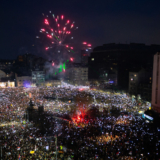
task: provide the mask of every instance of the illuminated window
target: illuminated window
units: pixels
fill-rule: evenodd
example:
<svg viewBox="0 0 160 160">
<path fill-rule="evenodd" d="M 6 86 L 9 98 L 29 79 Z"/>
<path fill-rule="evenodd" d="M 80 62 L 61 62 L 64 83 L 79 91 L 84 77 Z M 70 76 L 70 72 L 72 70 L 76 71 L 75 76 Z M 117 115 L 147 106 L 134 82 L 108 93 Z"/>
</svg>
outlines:
<svg viewBox="0 0 160 160">
<path fill-rule="evenodd" d="M 152 79 L 150 76 L 150 81 Z"/>
<path fill-rule="evenodd" d="M 135 74 L 134 76 L 136 77 L 138 75 Z"/>
<path fill-rule="evenodd" d="M 131 78 L 131 81 L 133 81 L 133 78 Z"/>
<path fill-rule="evenodd" d="M 94 58 L 90 59 L 93 61 L 94 61 Z"/>
</svg>

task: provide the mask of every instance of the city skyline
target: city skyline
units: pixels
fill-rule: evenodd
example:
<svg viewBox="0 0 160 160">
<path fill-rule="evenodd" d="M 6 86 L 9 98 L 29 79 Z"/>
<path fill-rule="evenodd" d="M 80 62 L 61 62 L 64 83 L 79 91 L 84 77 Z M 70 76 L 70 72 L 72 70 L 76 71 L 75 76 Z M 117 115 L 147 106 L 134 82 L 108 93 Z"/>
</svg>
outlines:
<svg viewBox="0 0 160 160">
<path fill-rule="evenodd" d="M 64 15 L 76 23 L 79 28 L 77 32 L 73 36 L 75 37 L 74 42 L 77 48 L 81 49 L 81 44 L 83 41 L 87 41 L 93 45 L 92 49 L 97 46 L 102 45 L 105 43 L 123 43 L 127 44 L 132 42 L 136 43 L 155 44 L 160 44 L 159 35 L 160 32 L 159 13 L 160 12 L 158 8 L 160 2 L 156 1 L 149 2 L 149 0 L 140 2 L 136 0 L 132 1 L 126 1 L 121 2 L 117 1 L 100 1 L 98 4 L 97 1 L 82 1 L 78 3 L 71 0 L 69 1 L 60 1 L 56 3 L 49 1 L 42 1 L 38 2 L 29 0 L 24 2 L 18 1 L 14 2 L 10 1 L 4 2 L 6 1 L 1 2 L 1 10 L 0 12 L 2 16 L 0 33 L 1 37 L 0 39 L 1 45 L 1 54 L 0 58 L 5 59 L 13 59 L 17 56 L 27 51 L 29 52 L 33 52 L 38 55 L 41 51 L 39 51 L 36 42 L 36 37 L 39 33 L 40 28 L 43 21 L 42 13 L 46 14 L 51 10 L 54 14 L 59 15 Z"/>
</svg>

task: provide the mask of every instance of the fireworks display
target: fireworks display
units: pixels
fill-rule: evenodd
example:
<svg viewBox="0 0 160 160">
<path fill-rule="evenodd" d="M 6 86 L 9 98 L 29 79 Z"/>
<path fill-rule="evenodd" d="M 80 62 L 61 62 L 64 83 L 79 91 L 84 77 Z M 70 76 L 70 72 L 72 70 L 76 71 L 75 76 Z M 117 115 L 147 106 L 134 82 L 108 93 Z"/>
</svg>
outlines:
<svg viewBox="0 0 160 160">
<path fill-rule="evenodd" d="M 78 27 L 75 27 L 75 22 L 72 21 L 68 19 L 63 15 L 57 16 L 51 13 L 53 12 L 49 11 L 48 15 L 42 14 L 43 16 L 42 27 L 40 30 L 40 36 L 36 36 L 40 41 L 42 45 L 42 48 L 44 48 L 49 59 L 51 60 L 50 66 L 50 68 L 48 64 L 46 65 L 50 72 L 54 72 L 56 76 L 57 73 L 65 72 L 66 66 L 66 64 L 64 63 L 71 62 L 75 62 L 77 56 L 76 56 L 74 51 L 72 50 L 76 50 L 74 46 L 73 48 L 74 37 L 72 36 L 73 32 L 73 31 L 78 29 Z M 83 42 L 82 45 L 83 50 L 89 51 L 91 48 L 91 44 L 86 42 Z"/>
<path fill-rule="evenodd" d="M 73 46 L 71 46 L 65 42 L 66 38 L 71 35 L 71 30 L 79 29 L 77 28 L 79 27 L 74 27 L 74 23 L 76 22 L 71 22 L 71 21 L 67 19 L 67 21 L 64 16 L 64 15 L 59 16 L 55 16 L 53 13 L 52 15 L 50 10 L 48 15 L 41 14 L 44 16 L 44 20 L 43 25 L 44 23 L 44 28 L 41 28 L 40 31 L 42 33 L 49 39 L 50 43 L 45 48 L 45 50 L 49 50 L 50 48 L 54 48 L 54 46 L 61 46 L 65 47 L 68 52 L 74 52 L 73 50 Z M 69 38 L 72 39 L 73 39 L 73 37 Z M 60 54 L 60 49 L 59 52 Z"/>
<path fill-rule="evenodd" d="M 93 46 L 89 43 L 85 42 L 81 43 L 83 44 L 82 49 L 87 51 L 93 48 L 90 47 Z"/>
</svg>

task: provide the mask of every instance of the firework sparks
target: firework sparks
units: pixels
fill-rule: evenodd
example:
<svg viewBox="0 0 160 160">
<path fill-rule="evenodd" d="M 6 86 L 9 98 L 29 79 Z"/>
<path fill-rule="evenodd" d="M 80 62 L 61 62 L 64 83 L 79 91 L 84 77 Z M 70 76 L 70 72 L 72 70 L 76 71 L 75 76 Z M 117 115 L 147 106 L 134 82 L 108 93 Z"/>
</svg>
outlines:
<svg viewBox="0 0 160 160">
<path fill-rule="evenodd" d="M 71 34 L 71 30 L 74 28 L 74 24 L 75 22 L 70 23 L 70 20 L 65 20 L 65 19 L 64 15 L 59 16 L 55 16 L 53 13 L 52 15 L 50 10 L 49 13 L 53 16 L 50 16 L 54 19 L 50 21 L 48 17 L 50 17 L 48 15 L 46 16 L 47 18 L 44 19 L 44 22 L 45 28 L 43 28 L 39 31 L 42 33 L 46 35 L 46 37 L 50 39 L 51 45 L 57 45 L 66 46 L 66 47 L 69 52 L 73 50 L 73 47 L 71 47 L 68 45 L 64 44 L 64 40 L 67 39 L 65 38 Z M 49 48 L 53 48 L 50 46 L 45 48 L 47 51 Z M 44 13 L 43 16 L 45 16 Z M 77 27 L 76 28 L 77 30 Z"/>
<path fill-rule="evenodd" d="M 86 42 L 81 43 L 83 44 L 83 50 L 84 48 L 87 52 L 90 48 L 91 50 L 91 47 L 92 45 Z"/>
</svg>

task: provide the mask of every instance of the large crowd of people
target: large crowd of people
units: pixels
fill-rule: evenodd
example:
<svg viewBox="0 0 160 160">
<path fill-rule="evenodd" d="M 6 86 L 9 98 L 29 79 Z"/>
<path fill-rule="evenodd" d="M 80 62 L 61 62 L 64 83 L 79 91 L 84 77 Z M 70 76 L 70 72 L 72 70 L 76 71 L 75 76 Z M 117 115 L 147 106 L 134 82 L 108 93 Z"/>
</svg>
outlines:
<svg viewBox="0 0 160 160">
<path fill-rule="evenodd" d="M 125 94 L 106 93 L 104 92 L 95 91 L 88 89 L 82 89 L 67 87 L 58 88 L 54 87 L 48 88 L 40 88 L 4 88 L 0 90 L 1 97 L 0 106 L 0 148 L 2 160 L 16 159 L 23 160 L 53 160 L 57 158 L 59 160 L 92 160 L 121 159 L 125 160 L 132 159 L 150 159 L 155 160 L 160 158 L 159 152 L 160 146 L 160 137 L 159 132 L 151 123 L 147 123 L 141 116 L 136 116 L 132 113 L 137 113 L 139 107 L 145 110 L 149 107 L 142 103 L 141 103 L 140 107 L 137 102 L 132 100 L 133 99 Z M 35 122 L 29 121 L 25 115 L 30 100 L 32 100 L 34 106 L 44 105 L 43 121 L 39 121 L 44 124 L 45 133 L 41 131 L 39 124 L 35 124 Z M 97 116 L 89 116 L 87 119 L 80 115 L 84 115 L 93 107 L 98 109 L 102 108 Z M 113 106 L 121 111 L 130 112 L 130 114 L 120 114 L 115 117 L 109 112 Z M 63 118 L 64 113 L 71 117 L 71 119 L 67 119 Z M 63 97 L 65 99 L 73 99 L 72 103 L 68 101 L 62 101 Z M 56 94 L 56 99 L 48 99 L 45 97 L 55 97 Z M 104 114 L 103 109 L 108 111 L 108 115 Z"/>
</svg>

